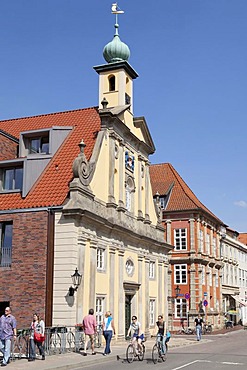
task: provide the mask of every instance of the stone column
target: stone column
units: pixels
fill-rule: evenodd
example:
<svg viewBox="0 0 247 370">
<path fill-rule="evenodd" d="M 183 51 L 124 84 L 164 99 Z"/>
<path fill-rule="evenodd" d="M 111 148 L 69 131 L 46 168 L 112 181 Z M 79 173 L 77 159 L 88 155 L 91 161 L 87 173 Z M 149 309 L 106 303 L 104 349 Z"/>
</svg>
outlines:
<svg viewBox="0 0 247 370">
<path fill-rule="evenodd" d="M 137 185 L 138 193 L 138 219 L 140 220 L 144 220 L 143 213 L 142 196 L 143 191 L 142 190 L 142 179 L 144 174 L 142 169 L 143 165 L 142 160 L 143 162 L 143 157 L 139 155 L 138 158 L 138 181 Z"/>
<path fill-rule="evenodd" d="M 123 286 L 124 266 L 124 255 L 125 253 L 123 249 L 119 249 L 118 251 L 118 255 L 119 263 L 118 262 L 119 267 L 118 276 L 118 307 L 119 311 L 118 330 L 118 339 L 123 339 L 125 336 L 125 295 Z"/>
<path fill-rule="evenodd" d="M 201 245 L 200 236 L 200 220 L 198 217 L 197 222 L 197 237 L 198 249 L 198 253 L 202 253 L 203 251 L 203 249 Z"/>
<path fill-rule="evenodd" d="M 158 285 L 158 307 L 157 305 L 158 310 L 158 314 L 164 314 L 163 309 L 163 305 L 164 293 L 163 293 L 165 289 L 164 288 L 163 270 L 163 262 L 162 260 L 158 260 L 158 272 L 157 281 L 159 282 Z"/>
<path fill-rule="evenodd" d="M 78 269 L 79 273 L 81 273 L 82 277 L 80 286 L 78 287 L 77 296 L 77 305 L 76 318 L 76 322 L 78 323 L 82 321 L 83 313 L 87 311 L 87 309 L 84 310 L 83 304 L 84 300 L 84 294 L 85 274 L 85 252 L 87 240 L 81 236 L 78 239 Z"/>
<path fill-rule="evenodd" d="M 145 218 L 144 223 L 148 223 L 149 224 L 151 223 L 149 213 L 149 194 L 150 196 L 149 190 L 150 192 L 149 185 L 150 178 L 149 175 L 149 162 L 146 162 L 145 171 Z"/>
<path fill-rule="evenodd" d="M 195 253 L 195 229 L 194 222 L 195 222 L 194 218 L 190 218 L 192 219 L 189 219 L 190 229 L 190 252 Z"/>
<path fill-rule="evenodd" d="M 124 183 L 125 181 L 124 176 L 125 172 L 124 167 L 124 159 L 125 161 L 124 154 L 124 145 L 123 141 L 120 141 L 119 146 L 119 200 L 118 205 L 120 209 L 124 208 L 125 210 L 124 193 Z"/>
<path fill-rule="evenodd" d="M 216 238 L 216 258 L 220 258 L 221 254 L 220 247 L 220 237 L 221 239 L 220 233 L 221 232 L 217 231 Z"/>
<path fill-rule="evenodd" d="M 200 284 L 200 280 L 196 287 L 195 275 L 196 277 L 196 272 L 195 263 L 191 263 L 190 270 L 190 275 L 189 273 L 190 279 L 190 309 L 191 313 L 195 313 L 197 309 L 196 304 L 196 299 L 198 296 L 198 291 Z"/>
<path fill-rule="evenodd" d="M 109 251 L 110 262 L 109 271 L 110 278 L 109 281 L 109 308 L 113 315 L 114 318 L 115 306 L 115 288 L 116 280 L 115 275 L 116 267 L 115 263 L 116 247 L 114 246 L 110 246 Z"/>
<path fill-rule="evenodd" d="M 111 206 L 116 207 L 116 201 L 114 195 L 114 184 L 115 178 L 114 180 L 115 162 L 115 135 L 114 133 L 110 133 L 109 136 L 109 178 L 108 197 L 108 202 L 107 206 Z"/>
<path fill-rule="evenodd" d="M 172 221 L 170 220 L 166 220 L 166 240 L 168 244 L 171 244 L 172 242 L 171 227 Z"/>
<path fill-rule="evenodd" d="M 140 288 L 138 292 L 138 318 L 141 323 L 143 322 L 143 316 L 142 312 L 143 302 L 143 291 L 144 287 L 143 280 L 143 260 L 144 260 L 143 256 L 138 256 L 138 283 L 140 284 Z"/>
<path fill-rule="evenodd" d="M 95 307 L 96 293 L 95 288 L 96 290 L 95 284 L 96 286 L 96 282 L 97 262 L 97 241 L 95 240 L 91 240 L 90 243 L 90 275 L 89 280 L 90 284 L 89 297 L 89 306 L 93 308 Z"/>
<path fill-rule="evenodd" d="M 145 301 L 144 305 L 145 309 L 145 318 L 144 332 L 146 337 L 149 337 L 150 332 L 149 327 L 149 298 L 150 300 L 149 291 L 149 265 L 150 259 L 147 257 L 145 257 Z"/>
</svg>

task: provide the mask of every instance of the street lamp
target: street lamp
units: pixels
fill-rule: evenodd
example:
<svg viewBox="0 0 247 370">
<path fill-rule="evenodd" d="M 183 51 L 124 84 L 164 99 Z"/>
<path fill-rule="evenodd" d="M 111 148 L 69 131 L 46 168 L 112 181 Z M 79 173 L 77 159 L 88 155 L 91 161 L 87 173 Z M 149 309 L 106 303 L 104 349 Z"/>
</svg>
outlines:
<svg viewBox="0 0 247 370">
<path fill-rule="evenodd" d="M 74 287 L 70 286 L 69 291 L 69 296 L 74 296 L 74 292 L 77 291 L 78 288 L 81 283 L 82 277 L 83 276 L 79 273 L 77 268 L 76 267 L 74 274 L 72 275 L 71 276 Z"/>
</svg>

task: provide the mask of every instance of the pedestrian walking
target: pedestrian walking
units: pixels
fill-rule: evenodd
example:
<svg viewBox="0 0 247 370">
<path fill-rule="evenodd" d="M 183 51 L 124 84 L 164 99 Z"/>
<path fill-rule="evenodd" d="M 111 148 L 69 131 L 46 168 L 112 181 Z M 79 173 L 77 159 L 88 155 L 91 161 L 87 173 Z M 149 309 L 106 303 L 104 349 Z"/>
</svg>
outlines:
<svg viewBox="0 0 247 370">
<path fill-rule="evenodd" d="M 103 334 L 106 343 L 105 348 L 103 355 L 105 356 L 111 353 L 110 345 L 113 334 L 115 334 L 115 330 L 114 321 L 113 319 L 110 311 L 108 311 L 105 313 L 105 317 L 103 323 Z"/>
<path fill-rule="evenodd" d="M 3 361 L 1 365 L 2 367 L 7 365 L 9 362 L 11 352 L 11 348 L 12 338 L 16 339 L 17 331 L 16 327 L 17 325 L 15 317 L 10 313 L 12 312 L 10 307 L 6 307 L 5 310 L 5 314 L 1 316 L 0 321 L 0 350 L 3 354 Z"/>
<path fill-rule="evenodd" d="M 195 320 L 196 331 L 197 341 L 200 341 L 202 337 L 202 332 L 203 320 L 200 314 L 198 314 L 198 316 Z"/>
<path fill-rule="evenodd" d="M 45 325 L 44 321 L 40 319 L 39 314 L 38 316 L 36 312 L 33 316 L 33 320 L 31 323 L 30 330 L 31 328 L 30 336 L 29 357 L 28 361 L 34 361 L 36 357 L 36 345 L 37 345 L 39 352 L 42 357 L 42 360 L 45 360 L 44 339 L 45 341 Z"/>
<path fill-rule="evenodd" d="M 83 318 L 83 321 L 82 326 L 84 331 L 85 337 L 84 356 L 87 356 L 87 345 L 90 340 L 90 344 L 91 342 L 92 355 L 96 355 L 96 353 L 94 350 L 94 339 L 97 329 L 96 319 L 94 315 L 94 309 L 90 308 L 92 309 L 89 309 L 88 315 Z"/>
</svg>

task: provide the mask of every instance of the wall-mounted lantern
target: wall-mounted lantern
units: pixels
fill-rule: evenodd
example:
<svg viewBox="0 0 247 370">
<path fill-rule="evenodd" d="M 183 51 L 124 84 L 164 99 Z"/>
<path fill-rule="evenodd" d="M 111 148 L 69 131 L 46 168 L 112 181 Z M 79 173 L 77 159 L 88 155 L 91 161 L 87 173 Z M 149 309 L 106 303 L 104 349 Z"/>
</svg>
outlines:
<svg viewBox="0 0 247 370">
<path fill-rule="evenodd" d="M 69 296 L 74 296 L 75 290 L 76 292 L 81 283 L 82 275 L 79 273 L 77 268 L 76 268 L 74 273 L 75 274 L 71 275 L 73 285 L 75 286 L 73 287 L 74 286 L 70 286 L 69 291 Z"/>
</svg>

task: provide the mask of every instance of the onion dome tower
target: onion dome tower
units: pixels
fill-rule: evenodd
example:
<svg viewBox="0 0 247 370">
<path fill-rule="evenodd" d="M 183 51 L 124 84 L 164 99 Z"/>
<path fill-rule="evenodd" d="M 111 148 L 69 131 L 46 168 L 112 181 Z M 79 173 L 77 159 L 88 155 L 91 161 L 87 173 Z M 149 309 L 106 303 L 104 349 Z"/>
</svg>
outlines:
<svg viewBox="0 0 247 370">
<path fill-rule="evenodd" d="M 115 14 L 116 18 L 115 25 L 115 33 L 112 41 L 106 44 L 103 50 L 103 56 L 107 64 L 103 64 L 95 67 L 94 68 L 99 75 L 99 108 L 101 109 L 103 104 L 103 110 L 107 105 L 107 108 L 111 108 L 122 107 L 123 111 L 128 111 L 129 113 L 125 113 L 124 121 L 133 120 L 133 80 L 138 77 L 137 73 L 128 62 L 130 55 L 130 49 L 125 43 L 121 41 L 118 31 L 119 27 L 118 20 L 118 15 L 123 13 L 125 13 L 118 8 L 116 3 L 112 5 L 112 14 Z"/>
</svg>

